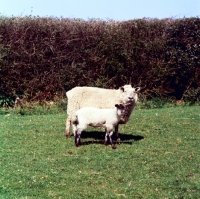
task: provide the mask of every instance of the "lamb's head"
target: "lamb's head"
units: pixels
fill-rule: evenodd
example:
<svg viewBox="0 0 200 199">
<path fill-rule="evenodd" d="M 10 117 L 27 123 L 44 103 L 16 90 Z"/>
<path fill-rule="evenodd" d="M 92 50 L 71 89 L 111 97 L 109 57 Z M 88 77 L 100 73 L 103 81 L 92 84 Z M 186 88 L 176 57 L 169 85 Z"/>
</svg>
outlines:
<svg viewBox="0 0 200 199">
<path fill-rule="evenodd" d="M 117 114 L 119 117 L 124 115 L 126 111 L 126 107 L 122 104 L 115 104 L 115 106 L 117 109 Z"/>
<path fill-rule="evenodd" d="M 125 85 L 119 88 L 119 89 L 121 93 L 120 96 L 121 103 L 126 104 L 132 103 L 136 103 L 138 99 L 138 93 L 140 89 L 140 87 L 137 87 L 135 88 L 130 85 Z"/>
</svg>

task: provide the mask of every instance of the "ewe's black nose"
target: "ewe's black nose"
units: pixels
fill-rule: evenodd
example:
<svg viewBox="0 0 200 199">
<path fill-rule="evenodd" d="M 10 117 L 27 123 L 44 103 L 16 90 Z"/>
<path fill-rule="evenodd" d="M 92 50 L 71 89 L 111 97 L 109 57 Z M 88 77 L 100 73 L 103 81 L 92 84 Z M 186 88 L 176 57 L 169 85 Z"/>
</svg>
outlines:
<svg viewBox="0 0 200 199">
<path fill-rule="evenodd" d="M 129 97 L 129 100 L 133 100 L 133 97 Z"/>
</svg>

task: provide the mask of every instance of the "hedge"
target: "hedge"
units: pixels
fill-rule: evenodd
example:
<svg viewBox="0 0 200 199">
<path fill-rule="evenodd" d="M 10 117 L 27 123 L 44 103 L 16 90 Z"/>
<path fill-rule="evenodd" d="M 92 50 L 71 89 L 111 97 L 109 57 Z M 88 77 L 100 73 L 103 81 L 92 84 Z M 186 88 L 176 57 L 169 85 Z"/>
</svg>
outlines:
<svg viewBox="0 0 200 199">
<path fill-rule="evenodd" d="M 150 99 L 155 97 L 164 98 L 170 98 L 178 100 L 183 99 L 199 101 L 200 99 L 200 20 L 198 17 L 194 18 L 172 19 L 141 19 L 118 22 L 119 21 L 112 21 L 90 20 L 86 21 L 79 19 L 51 18 L 27 17 L 20 18 L 18 17 L 7 18 L 2 16 L 0 19 L 0 104 L 5 105 L 6 103 L 13 102 L 16 96 L 26 96 L 27 101 L 33 101 L 54 100 L 56 97 L 61 98 L 65 97 L 65 92 L 70 89 L 76 86 L 95 86 L 107 88 L 117 88 L 122 85 L 130 83 L 134 86 L 141 86 L 143 98 Z"/>
</svg>

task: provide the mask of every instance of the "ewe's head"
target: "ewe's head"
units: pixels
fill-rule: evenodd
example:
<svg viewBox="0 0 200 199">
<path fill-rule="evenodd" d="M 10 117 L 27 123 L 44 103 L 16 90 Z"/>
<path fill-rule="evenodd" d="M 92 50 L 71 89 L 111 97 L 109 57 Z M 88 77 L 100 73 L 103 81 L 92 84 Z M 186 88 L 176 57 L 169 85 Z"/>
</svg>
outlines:
<svg viewBox="0 0 200 199">
<path fill-rule="evenodd" d="M 119 88 L 121 92 L 120 99 L 122 101 L 120 102 L 124 104 L 129 103 L 136 103 L 138 99 L 138 93 L 140 89 L 140 87 L 133 88 L 131 85 L 125 85 Z"/>
</svg>

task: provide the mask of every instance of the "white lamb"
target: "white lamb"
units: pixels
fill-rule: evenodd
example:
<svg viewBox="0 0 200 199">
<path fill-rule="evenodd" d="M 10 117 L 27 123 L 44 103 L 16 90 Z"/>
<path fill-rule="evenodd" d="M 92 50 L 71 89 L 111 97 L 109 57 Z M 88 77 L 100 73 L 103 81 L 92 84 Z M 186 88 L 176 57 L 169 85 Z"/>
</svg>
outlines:
<svg viewBox="0 0 200 199">
<path fill-rule="evenodd" d="M 91 107 L 85 107 L 80 109 L 73 114 L 72 118 L 72 122 L 73 130 L 75 137 L 75 145 L 78 146 L 80 145 L 80 138 L 82 131 L 86 129 L 88 127 L 86 126 L 99 127 L 105 127 L 106 132 L 105 137 L 105 144 L 107 144 L 108 139 L 108 135 L 109 137 L 110 142 L 113 149 L 117 148 L 116 147 L 113 143 L 112 137 L 113 133 L 113 129 L 118 123 L 121 117 L 125 112 L 126 107 L 122 104 L 117 104 L 116 103 L 115 108 L 109 109 L 102 109 Z"/>
<path fill-rule="evenodd" d="M 66 136 L 70 138 L 70 129 L 72 114 L 81 108 L 86 107 L 107 108 L 112 108 L 117 104 L 126 104 L 126 112 L 120 119 L 119 124 L 125 124 L 128 120 L 135 105 L 138 99 L 138 93 L 140 89 L 140 87 L 134 88 L 130 85 L 125 85 L 116 90 L 114 89 L 106 89 L 94 87 L 76 87 L 66 92 L 66 94 L 68 101 L 67 113 L 68 115 L 66 122 Z M 118 123 L 115 127 L 115 135 L 117 139 L 118 137 Z"/>
</svg>

